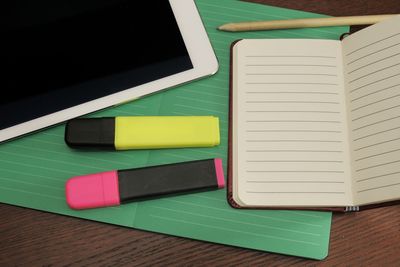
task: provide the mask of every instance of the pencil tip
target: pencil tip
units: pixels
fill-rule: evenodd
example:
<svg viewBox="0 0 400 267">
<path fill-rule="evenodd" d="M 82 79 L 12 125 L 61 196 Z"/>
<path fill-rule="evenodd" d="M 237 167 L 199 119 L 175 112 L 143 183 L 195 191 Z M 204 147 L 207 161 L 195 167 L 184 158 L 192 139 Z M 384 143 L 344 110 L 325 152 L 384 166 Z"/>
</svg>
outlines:
<svg viewBox="0 0 400 267">
<path fill-rule="evenodd" d="M 230 30 L 230 25 L 229 24 L 225 24 L 223 25 L 222 25 L 216 28 L 219 30 L 222 31 L 230 31 L 231 29 Z"/>
</svg>

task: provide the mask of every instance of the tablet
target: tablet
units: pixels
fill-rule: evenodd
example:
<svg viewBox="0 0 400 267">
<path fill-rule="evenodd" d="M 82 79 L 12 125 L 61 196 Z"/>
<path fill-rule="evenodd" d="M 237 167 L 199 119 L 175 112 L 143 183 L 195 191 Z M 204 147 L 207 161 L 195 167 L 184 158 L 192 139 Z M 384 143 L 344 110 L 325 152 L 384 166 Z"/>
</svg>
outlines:
<svg viewBox="0 0 400 267">
<path fill-rule="evenodd" d="M 20 0 L 2 6 L 3 16 L 0 28 L 2 43 L 0 50 L 0 84 L 2 91 L 0 103 L 0 142 L 14 138 L 85 114 L 128 101 L 196 79 L 214 74 L 218 68 L 217 60 L 193 0 L 162 0 L 142 1 L 120 0 L 40 0 L 36 1 Z"/>
</svg>

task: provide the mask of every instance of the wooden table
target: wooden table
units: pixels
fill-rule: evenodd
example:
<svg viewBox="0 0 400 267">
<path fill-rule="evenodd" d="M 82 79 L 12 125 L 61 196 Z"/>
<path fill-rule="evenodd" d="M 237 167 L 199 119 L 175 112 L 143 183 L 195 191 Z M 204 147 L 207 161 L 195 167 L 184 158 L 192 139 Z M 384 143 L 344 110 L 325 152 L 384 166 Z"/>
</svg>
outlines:
<svg viewBox="0 0 400 267">
<path fill-rule="evenodd" d="M 323 261 L 317 261 L 232 247 L 180 238 L 109 225 L 6 205 L 0 203 L 0 266 L 28 266 L 77 265 L 105 266 L 180 265 L 210 266 L 219 265 L 269 266 L 274 265 L 313 265 L 330 266 L 335 265 L 358 266 L 400 266 L 400 205 L 349 214 L 334 214 L 333 218 L 329 256 Z M 250 0 L 256 2 L 337 16 L 394 13 L 400 13 L 399 1 L 393 0 L 317 0 Z"/>
</svg>

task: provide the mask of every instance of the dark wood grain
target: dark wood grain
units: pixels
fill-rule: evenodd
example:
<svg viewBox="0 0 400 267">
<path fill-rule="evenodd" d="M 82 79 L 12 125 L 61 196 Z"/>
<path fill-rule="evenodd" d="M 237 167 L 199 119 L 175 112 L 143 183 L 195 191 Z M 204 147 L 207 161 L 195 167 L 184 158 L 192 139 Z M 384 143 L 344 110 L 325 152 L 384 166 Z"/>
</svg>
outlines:
<svg viewBox="0 0 400 267">
<path fill-rule="evenodd" d="M 329 256 L 323 262 L 214 244 L 120 227 L 7 205 L 0 203 L 0 266 L 61 266 L 65 265 L 80 266 L 190 266 L 229 266 L 233 265 L 256 266 L 305 266 L 400 266 L 400 205 L 364 211 L 351 214 L 335 214 L 333 218 Z M 280 0 L 251 0 L 261 3 L 337 16 L 392 13 L 400 13 L 400 6 L 397 0 L 365 0 L 298 0 L 294 1 Z"/>
</svg>

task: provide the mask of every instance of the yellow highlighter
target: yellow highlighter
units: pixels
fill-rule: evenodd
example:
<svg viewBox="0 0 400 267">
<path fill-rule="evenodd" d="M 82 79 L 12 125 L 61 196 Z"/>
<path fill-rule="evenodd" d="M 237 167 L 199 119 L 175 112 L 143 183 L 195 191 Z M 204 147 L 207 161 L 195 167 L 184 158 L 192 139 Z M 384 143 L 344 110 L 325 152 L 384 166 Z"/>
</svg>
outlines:
<svg viewBox="0 0 400 267">
<path fill-rule="evenodd" d="M 86 147 L 99 148 L 106 148 L 118 150 L 139 149 L 175 148 L 192 147 L 212 147 L 220 144 L 219 124 L 219 118 L 212 116 L 124 116 L 122 117 L 84 118 L 71 120 L 67 123 L 65 131 L 65 141 L 68 146 L 75 148 L 82 148 Z"/>
</svg>

